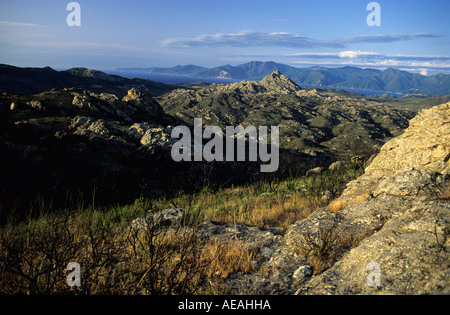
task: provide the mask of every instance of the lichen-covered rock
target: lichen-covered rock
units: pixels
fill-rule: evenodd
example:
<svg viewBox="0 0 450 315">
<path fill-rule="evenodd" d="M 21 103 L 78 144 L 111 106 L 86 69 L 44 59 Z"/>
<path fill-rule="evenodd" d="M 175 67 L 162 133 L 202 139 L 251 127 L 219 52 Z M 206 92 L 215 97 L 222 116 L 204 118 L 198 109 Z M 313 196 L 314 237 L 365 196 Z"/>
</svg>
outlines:
<svg viewBox="0 0 450 315">
<path fill-rule="evenodd" d="M 450 213 L 448 205 L 435 203 L 414 206 L 388 220 L 381 230 L 370 237 L 362 241 L 360 245 L 348 252 L 344 258 L 322 274 L 313 278 L 304 286 L 299 289 L 298 294 L 421 294 L 450 293 L 450 277 L 449 273 L 450 263 L 449 247 L 450 243 L 449 234 Z M 369 266 L 378 265 L 379 284 L 375 285 L 369 278 L 376 271 Z"/>
<path fill-rule="evenodd" d="M 343 195 L 351 204 L 354 197 L 373 192 L 377 187 L 380 181 L 392 175 L 397 171 L 409 167 L 426 169 L 443 174 L 448 174 L 450 171 L 450 103 L 446 103 L 432 108 L 421 111 L 417 116 L 410 121 L 410 125 L 402 135 L 387 142 L 382 148 L 380 152 L 366 169 L 364 175 L 349 184 Z"/>
<path fill-rule="evenodd" d="M 347 201 L 348 207 L 340 211 L 342 224 L 349 226 L 357 224 L 370 231 L 360 243 L 348 252 L 329 269 L 298 287 L 296 293 L 303 294 L 450 294 L 450 204 L 442 198 L 449 191 L 450 113 L 449 104 L 444 104 L 422 112 L 412 120 L 410 126 L 403 135 L 388 142 L 366 170 L 365 174 L 350 184 L 342 196 Z M 317 215 L 295 224 L 288 232 L 290 243 L 302 242 L 301 228 L 311 225 L 317 219 Z M 367 198 L 359 198 L 365 194 Z"/>
<path fill-rule="evenodd" d="M 163 226 L 167 227 L 174 226 L 178 226 L 182 223 L 183 219 L 183 210 L 179 208 L 174 208 L 170 209 L 166 209 L 162 211 L 144 218 L 138 218 L 133 220 L 131 224 L 131 229 L 135 231 L 143 230 L 154 227 L 158 228 Z"/>
<path fill-rule="evenodd" d="M 411 120 L 409 128 L 400 136 L 386 143 L 381 150 L 380 154 L 376 157 L 371 165 L 367 168 L 366 173 L 375 176 L 382 177 L 387 175 L 394 170 L 398 170 L 408 166 L 422 167 L 441 173 L 449 173 L 450 169 L 450 103 L 446 103 L 420 112 L 415 118 Z"/>
<path fill-rule="evenodd" d="M 441 174 L 427 169 L 418 169 L 411 167 L 407 167 L 396 172 L 391 176 L 389 176 L 381 180 L 378 186 L 374 191 L 373 196 L 377 196 L 384 193 L 386 194 L 398 196 L 413 196 L 429 198 L 435 196 L 437 199 L 446 189 L 450 176 Z"/>
</svg>

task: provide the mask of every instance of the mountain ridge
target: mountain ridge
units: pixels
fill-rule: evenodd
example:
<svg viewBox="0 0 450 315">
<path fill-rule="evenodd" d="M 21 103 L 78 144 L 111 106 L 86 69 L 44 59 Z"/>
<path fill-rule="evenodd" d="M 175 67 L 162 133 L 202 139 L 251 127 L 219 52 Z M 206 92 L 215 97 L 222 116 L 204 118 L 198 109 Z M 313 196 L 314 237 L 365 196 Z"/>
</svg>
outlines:
<svg viewBox="0 0 450 315">
<path fill-rule="evenodd" d="M 32 95 L 55 89 L 73 88 L 74 87 L 98 93 L 107 93 L 125 95 L 131 88 L 136 87 L 145 92 L 155 96 L 164 94 L 172 90 L 177 87 L 150 80 L 134 78 L 135 79 L 125 78 L 120 76 L 107 74 L 101 71 L 79 67 L 74 68 L 63 71 L 58 71 L 51 68 L 52 67 L 36 68 L 31 67 L 25 68 L 17 67 L 9 65 L 0 64 L 0 92 L 4 92 L 12 94 L 25 94 Z"/>
<path fill-rule="evenodd" d="M 383 71 L 369 68 L 365 69 L 356 67 L 347 66 L 339 68 L 314 67 L 306 68 L 297 68 L 287 65 L 271 61 L 267 62 L 257 61 L 252 61 L 247 63 L 235 66 L 229 64 L 199 71 L 195 73 L 190 73 L 189 76 L 200 78 L 221 78 L 241 80 L 254 80 L 259 81 L 269 74 L 275 71 L 279 71 L 288 77 L 298 85 L 304 85 L 322 87 L 356 89 L 365 90 L 382 91 L 395 93 L 414 94 L 446 95 L 450 94 L 450 75 L 442 74 L 437 74 L 429 77 L 401 70 L 389 68 Z M 166 72 L 163 68 L 159 68 L 158 73 L 174 74 L 168 67 Z"/>
</svg>

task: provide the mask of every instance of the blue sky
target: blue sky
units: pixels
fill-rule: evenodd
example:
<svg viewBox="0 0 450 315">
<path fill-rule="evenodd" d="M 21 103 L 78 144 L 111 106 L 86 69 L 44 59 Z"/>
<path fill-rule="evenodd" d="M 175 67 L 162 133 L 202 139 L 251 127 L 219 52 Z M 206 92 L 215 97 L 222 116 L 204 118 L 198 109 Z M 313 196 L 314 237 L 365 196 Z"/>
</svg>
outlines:
<svg viewBox="0 0 450 315">
<path fill-rule="evenodd" d="M 127 1 L 79 0 L 81 11 L 81 27 L 69 27 L 65 21 L 69 13 L 66 8 L 70 1 L 54 0 L 15 0 L 0 2 L 0 62 L 19 66 L 50 67 L 61 69 L 81 66 L 103 70 L 109 70 L 126 67 L 165 67 L 192 64 L 208 67 L 230 64 L 235 65 L 254 60 L 279 62 L 299 67 L 318 65 L 333 67 L 349 65 L 382 69 L 392 67 L 427 74 L 450 73 L 450 0 L 379 0 L 381 11 L 381 26 L 368 26 L 366 19 L 370 12 L 366 9 L 371 0 L 226 0 L 131 0 Z"/>
</svg>

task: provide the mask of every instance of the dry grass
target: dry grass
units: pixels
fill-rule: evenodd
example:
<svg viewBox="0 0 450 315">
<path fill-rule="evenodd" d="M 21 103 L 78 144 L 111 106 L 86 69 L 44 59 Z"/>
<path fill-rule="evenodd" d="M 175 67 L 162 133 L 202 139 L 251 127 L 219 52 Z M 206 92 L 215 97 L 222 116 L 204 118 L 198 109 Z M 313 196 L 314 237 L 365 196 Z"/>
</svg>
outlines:
<svg viewBox="0 0 450 315">
<path fill-rule="evenodd" d="M 355 204 L 356 204 L 363 201 L 368 200 L 370 198 L 370 194 L 368 193 L 364 193 L 366 194 L 363 194 L 359 196 L 356 198 L 355 199 Z"/>
<path fill-rule="evenodd" d="M 222 242 L 217 240 L 213 240 L 207 244 L 202 255 L 203 259 L 209 262 L 209 266 L 206 274 L 210 277 L 219 277 L 225 279 L 231 274 L 240 271 L 247 273 L 255 272 L 255 265 L 254 263 L 257 259 L 258 253 L 244 245 L 241 241 L 234 241 Z"/>
<path fill-rule="evenodd" d="M 337 212 L 345 208 L 347 203 L 345 199 L 341 198 L 339 198 L 334 200 L 333 200 L 328 207 L 331 212 Z"/>
<path fill-rule="evenodd" d="M 40 204 L 37 212 L 42 213 L 40 217 L 33 216 L 10 222 L 0 228 L 0 294 L 200 294 L 205 293 L 214 294 L 229 293 L 222 280 L 237 272 L 254 272 L 259 253 L 236 240 L 231 242 L 205 241 L 194 227 L 203 220 L 211 220 L 256 226 L 262 228 L 274 227 L 285 229 L 295 222 L 308 216 L 317 208 L 326 206 L 321 199 L 323 191 L 332 189 L 335 194 L 342 190 L 347 182 L 360 174 L 353 169 L 349 172 L 333 173 L 297 178 L 260 182 L 244 187 L 213 190 L 206 188 L 197 194 L 181 194 L 176 198 L 153 200 L 139 199 L 132 205 L 102 209 L 80 206 L 78 211 L 45 214 L 45 204 Z M 149 210 L 154 212 L 173 207 L 185 209 L 185 222 L 176 229 L 155 226 L 140 232 L 129 229 L 132 219 L 146 217 Z M 66 283 L 67 265 L 71 262 L 78 262 L 82 267 L 82 286 L 70 289 Z M 325 269 L 328 263 L 323 257 L 327 257 L 329 250 L 326 242 L 312 251 L 319 254 L 311 256 L 316 270 Z M 347 242 L 341 237 L 331 234 L 320 239 L 339 239 L 342 244 Z M 335 209 L 341 209 L 346 205 L 341 202 Z M 334 242 L 331 248 L 338 246 Z"/>
</svg>

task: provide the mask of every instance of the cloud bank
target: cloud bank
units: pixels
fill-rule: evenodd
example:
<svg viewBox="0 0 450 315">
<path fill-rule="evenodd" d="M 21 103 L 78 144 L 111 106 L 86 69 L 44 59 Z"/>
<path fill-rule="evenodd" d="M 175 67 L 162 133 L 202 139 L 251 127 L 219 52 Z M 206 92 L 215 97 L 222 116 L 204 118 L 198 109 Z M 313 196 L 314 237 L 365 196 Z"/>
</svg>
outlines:
<svg viewBox="0 0 450 315">
<path fill-rule="evenodd" d="M 296 34 L 284 32 L 261 32 L 245 30 L 237 33 L 219 33 L 211 35 L 200 35 L 193 38 L 170 38 L 163 41 L 161 45 L 168 47 L 181 47 L 188 48 L 211 47 L 215 48 L 220 47 L 264 47 L 268 46 L 277 47 L 302 48 L 316 48 L 320 47 L 335 48 L 343 48 L 342 44 L 332 41 L 324 41 L 314 40 L 307 37 Z"/>
<path fill-rule="evenodd" d="M 317 40 L 306 37 L 299 34 L 283 32 L 262 32 L 246 30 L 236 33 L 220 33 L 209 35 L 201 35 L 191 38 L 169 38 L 161 42 L 163 46 L 177 48 L 192 48 L 207 47 L 211 48 L 228 47 L 280 47 L 304 49 L 319 48 L 344 48 L 351 44 L 368 43 L 388 43 L 411 40 L 442 37 L 439 35 L 425 33 L 399 34 L 365 35 L 350 37 L 334 40 Z"/>
<path fill-rule="evenodd" d="M 436 73 L 441 71 L 446 72 L 450 72 L 450 56 L 426 55 L 405 55 L 401 54 L 389 55 L 384 55 L 377 52 L 354 50 L 347 50 L 349 51 L 317 53 L 305 53 L 287 54 L 283 56 L 295 59 L 289 63 L 297 65 L 311 65 L 311 64 L 327 66 L 352 66 L 378 68 L 386 68 L 393 67 L 411 71 L 419 72 L 423 74 L 431 73 Z"/>
</svg>

